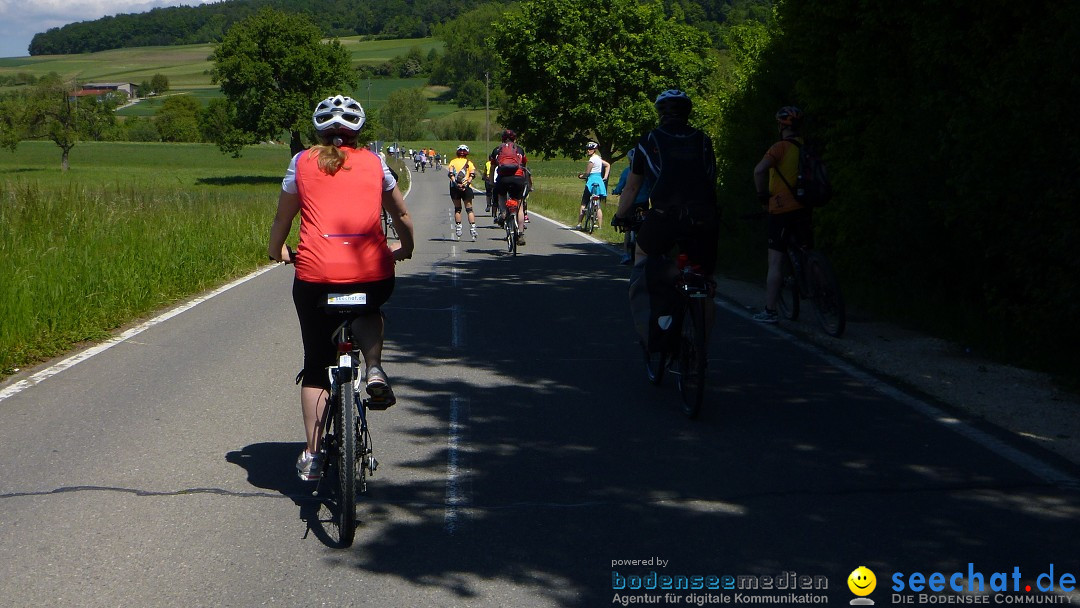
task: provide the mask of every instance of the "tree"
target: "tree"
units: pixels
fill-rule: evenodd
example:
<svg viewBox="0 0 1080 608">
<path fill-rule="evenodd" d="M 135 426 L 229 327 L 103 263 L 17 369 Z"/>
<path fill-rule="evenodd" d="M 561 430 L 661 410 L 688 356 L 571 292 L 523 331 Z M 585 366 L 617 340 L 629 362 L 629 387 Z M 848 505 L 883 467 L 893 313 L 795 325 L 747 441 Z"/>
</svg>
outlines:
<svg viewBox="0 0 1080 608">
<path fill-rule="evenodd" d="M 90 97 L 79 98 L 76 94 L 77 88 L 75 82 L 64 79 L 56 73 L 51 73 L 41 79 L 25 100 L 23 120 L 27 134 L 31 137 L 46 138 L 56 143 L 62 150 L 61 167 L 64 172 L 69 169 L 69 153 L 80 140 L 80 135 L 100 133 L 116 124 L 114 111 L 117 106 L 116 96 L 110 94 L 100 98 Z"/>
<path fill-rule="evenodd" d="M 197 100 L 188 95 L 175 95 L 165 99 L 161 107 L 156 113 L 156 126 L 163 142 L 196 142 L 202 139 L 200 130 L 199 119 L 201 107 Z"/>
<path fill-rule="evenodd" d="M 527 146 L 549 157 L 556 154 L 579 155 L 587 138 L 599 142 L 602 157 L 611 161 L 621 159 L 639 136 L 657 123 L 652 101 L 660 91 L 674 87 L 694 92 L 708 73 L 709 38 L 702 31 L 665 16 L 660 5 L 628 0 L 524 0 L 517 9 L 493 24 L 492 48 L 499 49 L 493 56 L 499 63 L 498 80 L 508 94 L 498 117 L 501 123 L 522 133 Z"/>
<path fill-rule="evenodd" d="M 427 114 L 428 103 L 421 89 L 413 89 L 399 89 L 391 92 L 385 105 L 379 113 L 379 121 L 391 140 L 405 140 L 418 139 L 423 134 L 419 122 Z"/>
<path fill-rule="evenodd" d="M 21 116 L 23 104 L 20 95 L 12 93 L 0 97 L 0 147 L 8 149 L 14 152 L 20 139 L 24 136 L 25 126 Z"/>
<path fill-rule="evenodd" d="M 150 88 L 155 94 L 160 95 L 168 91 L 169 89 L 169 82 L 168 77 L 161 73 L 157 73 L 152 78 L 149 84 Z"/>
<path fill-rule="evenodd" d="M 461 107 L 472 106 L 484 106 L 484 74 L 495 69 L 491 51 L 485 41 L 490 34 L 492 24 L 500 20 L 507 8 L 495 2 L 480 6 L 444 24 L 435 27 L 434 35 L 445 42 L 445 52 L 435 60 L 430 81 L 434 84 L 448 85 L 452 88 L 454 97 Z M 477 82 L 480 87 L 478 96 L 476 88 Z"/>
<path fill-rule="evenodd" d="M 211 73 L 213 81 L 219 84 L 230 106 L 228 114 L 233 120 L 233 128 L 244 137 L 217 138 L 217 142 L 222 150 L 238 156 L 243 144 L 275 139 L 284 131 L 290 132 L 290 146 L 294 154 L 304 149 L 301 133 L 310 122 L 310 114 L 318 100 L 351 88 L 355 81 L 349 54 L 336 39 L 323 44 L 319 29 L 305 16 L 285 13 L 267 8 L 230 28 L 211 56 L 214 66 Z"/>
</svg>

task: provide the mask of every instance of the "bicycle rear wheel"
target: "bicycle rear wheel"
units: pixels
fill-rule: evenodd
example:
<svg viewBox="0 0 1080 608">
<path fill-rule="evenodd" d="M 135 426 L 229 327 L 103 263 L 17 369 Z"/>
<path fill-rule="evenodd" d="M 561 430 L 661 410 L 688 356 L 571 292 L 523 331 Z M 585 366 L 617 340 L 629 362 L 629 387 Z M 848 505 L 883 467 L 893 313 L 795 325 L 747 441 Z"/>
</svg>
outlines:
<svg viewBox="0 0 1080 608">
<path fill-rule="evenodd" d="M 798 286 L 798 282 L 790 256 L 791 252 L 785 252 L 781 266 L 782 283 L 777 302 L 778 312 L 783 318 L 794 321 L 798 319 L 800 312 L 800 294 Z"/>
<path fill-rule="evenodd" d="M 508 252 L 516 256 L 518 247 L 517 240 L 517 227 L 516 212 L 511 212 L 508 210 L 505 223 L 507 234 L 507 238 Z"/>
<path fill-rule="evenodd" d="M 703 402 L 707 359 L 704 321 L 699 302 L 691 305 L 684 317 L 679 347 L 679 368 L 678 385 L 683 403 L 682 410 L 687 417 L 692 419 L 698 416 Z"/>
<path fill-rule="evenodd" d="M 353 542 L 356 525 L 356 487 L 358 458 L 357 431 L 357 406 L 352 377 L 353 369 L 341 370 L 343 377 L 339 378 L 338 402 L 334 404 L 334 424 L 338 447 L 336 457 L 338 489 L 338 511 L 335 523 L 338 529 L 338 540 L 342 547 L 350 546 Z"/>
<path fill-rule="evenodd" d="M 812 300 L 814 304 L 816 315 L 824 330 L 830 336 L 839 337 L 843 334 L 846 324 L 846 310 L 839 284 L 829 261 L 822 253 L 815 251 L 810 251 L 807 259 Z"/>
</svg>

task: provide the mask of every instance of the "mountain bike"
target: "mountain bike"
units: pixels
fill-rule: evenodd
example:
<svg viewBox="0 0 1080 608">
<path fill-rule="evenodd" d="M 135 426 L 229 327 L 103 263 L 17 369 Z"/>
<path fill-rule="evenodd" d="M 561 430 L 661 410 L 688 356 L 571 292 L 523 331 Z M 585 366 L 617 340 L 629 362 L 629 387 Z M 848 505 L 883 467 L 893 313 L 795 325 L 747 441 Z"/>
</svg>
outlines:
<svg viewBox="0 0 1080 608">
<path fill-rule="evenodd" d="M 600 202 L 600 197 L 594 187 L 588 203 L 586 207 L 582 223 L 582 230 L 590 234 L 599 228 L 598 222 L 598 218 Z"/>
<path fill-rule="evenodd" d="M 656 321 L 669 337 L 659 349 L 651 349 L 642 342 L 647 377 L 651 384 L 662 385 L 666 371 L 675 376 L 682 403 L 681 409 L 687 417 L 693 419 L 699 415 L 704 400 L 708 355 L 708 334 L 713 316 L 712 306 L 716 291 L 716 283 L 711 277 L 703 274 L 699 265 L 691 264 L 686 254 L 659 256 L 655 263 L 669 267 L 666 275 L 675 274 L 670 285 L 676 295 L 677 304 L 670 314 L 659 317 Z M 641 222 L 640 215 L 623 220 L 613 219 L 612 224 L 619 230 L 637 229 Z"/>
<path fill-rule="evenodd" d="M 334 332 L 338 355 L 337 365 L 328 368 L 331 387 L 327 403 L 320 450 L 324 456 L 325 468 L 315 493 L 321 494 L 323 483 L 327 483 L 327 496 L 320 506 L 319 522 L 329 522 L 337 532 L 335 542 L 341 547 L 349 547 L 353 542 L 356 526 L 356 495 L 366 491 L 368 477 L 377 471 L 378 463 L 373 454 L 372 442 L 367 419 L 370 400 L 362 398 L 364 379 L 360 364 L 361 358 L 352 326 L 357 316 L 357 305 L 365 302 L 366 294 L 329 294 L 325 308 L 341 317 L 342 322 Z"/>
<path fill-rule="evenodd" d="M 782 274 L 783 280 L 777 304 L 779 314 L 789 320 L 797 320 L 800 313 L 800 301 L 807 298 L 813 303 L 815 314 L 825 333 L 834 337 L 841 337 L 846 327 L 846 310 L 839 283 L 828 259 L 822 252 L 803 246 L 795 237 L 790 240 L 782 264 Z"/>
</svg>

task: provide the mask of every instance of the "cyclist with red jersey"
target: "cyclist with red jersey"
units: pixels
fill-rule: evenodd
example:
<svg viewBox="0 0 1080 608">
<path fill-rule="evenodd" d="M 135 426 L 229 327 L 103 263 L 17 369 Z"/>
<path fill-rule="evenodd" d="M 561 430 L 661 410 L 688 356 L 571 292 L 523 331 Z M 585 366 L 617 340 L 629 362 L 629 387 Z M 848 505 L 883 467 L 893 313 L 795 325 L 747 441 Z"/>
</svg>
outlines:
<svg viewBox="0 0 1080 608">
<path fill-rule="evenodd" d="M 529 183 L 526 173 L 527 157 L 524 150 L 516 144 L 517 135 L 513 130 L 507 129 L 502 134 L 502 143 L 493 149 L 489 157 L 491 163 L 489 179 L 494 181 L 493 195 L 502 210 L 506 209 L 506 200 L 512 200 L 516 202 L 517 225 L 519 229 L 518 236 L 518 245 L 525 246 L 524 227 L 524 205 L 520 204 L 524 196 Z"/>
<path fill-rule="evenodd" d="M 300 326 L 304 350 L 304 367 L 298 379 L 307 446 L 296 462 L 298 475 L 305 480 L 319 479 L 323 465 L 319 450 L 330 385 L 326 368 L 334 364 L 335 346 L 330 338 L 340 320 L 325 310 L 328 293 L 365 293 L 366 303 L 353 327 L 367 368 L 367 391 L 371 398 L 370 409 L 384 409 L 394 404 L 395 398 L 381 363 L 384 325 L 380 308 L 394 290 L 394 263 L 411 258 L 414 242 L 412 222 L 394 177 L 382 158 L 366 148 L 356 148 L 357 136 L 367 117 L 356 100 L 338 95 L 319 102 L 312 117 L 320 144 L 294 155 L 284 178 L 269 239 L 268 254 L 272 259 L 295 264 L 295 274 L 292 295 Z M 398 245 L 391 250 L 381 227 L 382 210 L 390 214 L 399 237 Z M 285 242 L 297 213 L 301 218 L 297 250 L 294 258 Z"/>
</svg>

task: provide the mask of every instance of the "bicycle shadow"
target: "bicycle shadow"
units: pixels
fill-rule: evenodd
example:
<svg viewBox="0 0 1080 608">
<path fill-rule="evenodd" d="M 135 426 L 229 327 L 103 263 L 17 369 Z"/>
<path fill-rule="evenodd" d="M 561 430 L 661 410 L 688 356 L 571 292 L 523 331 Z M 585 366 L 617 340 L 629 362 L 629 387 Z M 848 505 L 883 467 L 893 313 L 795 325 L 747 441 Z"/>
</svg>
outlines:
<svg viewBox="0 0 1080 608">
<path fill-rule="evenodd" d="M 249 445 L 226 454 L 226 461 L 241 467 L 247 472 L 249 482 L 252 486 L 276 492 L 292 500 L 299 508 L 300 519 L 306 523 L 304 538 L 310 532 L 325 545 L 332 548 L 344 548 L 343 544 L 338 541 L 333 530 L 333 523 L 338 512 L 338 504 L 332 499 L 333 493 L 327 490 L 337 481 L 327 477 L 320 483 L 302 481 L 295 473 L 295 457 L 305 446 L 300 442 L 263 442 Z"/>
</svg>

